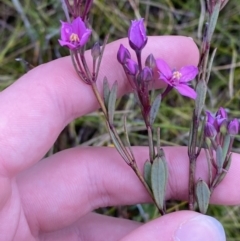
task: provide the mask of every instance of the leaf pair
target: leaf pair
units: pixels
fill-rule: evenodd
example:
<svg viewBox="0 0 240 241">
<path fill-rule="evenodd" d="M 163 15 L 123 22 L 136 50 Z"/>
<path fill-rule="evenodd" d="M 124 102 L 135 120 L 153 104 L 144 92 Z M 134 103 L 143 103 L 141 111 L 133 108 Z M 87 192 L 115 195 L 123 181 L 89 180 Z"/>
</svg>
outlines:
<svg viewBox="0 0 240 241">
<path fill-rule="evenodd" d="M 162 156 L 157 156 L 154 160 L 152 164 L 148 161 L 145 162 L 144 169 L 144 176 L 145 180 L 151 189 L 153 193 L 154 198 L 157 205 L 160 210 L 164 211 L 165 207 L 165 198 L 167 182 L 168 174 L 167 165 L 166 160 L 164 155 Z"/>
<path fill-rule="evenodd" d="M 108 81 L 106 77 L 105 76 L 103 83 L 103 97 L 105 106 L 108 112 L 108 120 L 110 124 L 113 124 L 113 120 L 115 111 L 115 106 L 117 97 L 117 93 L 118 85 L 116 80 L 113 85 L 111 91 L 110 89 Z"/>
</svg>

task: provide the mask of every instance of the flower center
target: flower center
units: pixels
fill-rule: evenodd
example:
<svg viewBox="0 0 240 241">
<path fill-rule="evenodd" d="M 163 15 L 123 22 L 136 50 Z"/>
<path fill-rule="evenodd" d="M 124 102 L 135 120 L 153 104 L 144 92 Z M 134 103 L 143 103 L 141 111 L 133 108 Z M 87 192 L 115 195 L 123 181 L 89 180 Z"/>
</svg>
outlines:
<svg viewBox="0 0 240 241">
<path fill-rule="evenodd" d="M 70 42 L 79 42 L 80 41 L 78 35 L 74 33 L 73 32 L 70 36 Z"/>
<path fill-rule="evenodd" d="M 173 79 L 175 79 L 179 80 L 181 78 L 182 74 L 178 71 L 174 71 L 173 74 Z"/>
</svg>

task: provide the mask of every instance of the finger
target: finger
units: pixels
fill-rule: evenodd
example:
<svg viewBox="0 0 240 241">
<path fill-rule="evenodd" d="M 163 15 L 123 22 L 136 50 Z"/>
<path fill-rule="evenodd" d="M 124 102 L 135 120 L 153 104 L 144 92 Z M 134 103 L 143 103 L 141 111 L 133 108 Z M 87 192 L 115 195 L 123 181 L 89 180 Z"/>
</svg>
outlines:
<svg viewBox="0 0 240 241">
<path fill-rule="evenodd" d="M 94 110 L 98 107 L 97 103 L 90 87 L 79 80 L 74 70 L 70 57 L 65 57 L 40 66 L 29 72 L 0 94 L 0 111 L 1 115 L 0 130 L 0 143 L 1 147 L 0 160 L 0 172 L 6 171 L 11 176 L 42 158 L 54 142 L 65 125 L 78 116 L 83 115 Z M 199 54 L 196 46 L 192 39 L 185 37 L 174 37 L 166 36 L 164 37 L 150 37 L 147 46 L 143 52 L 143 60 L 149 53 L 154 53 L 156 58 L 161 57 L 165 59 L 170 65 L 177 68 L 183 65 L 192 64 L 197 65 Z M 128 46 L 127 39 L 123 39 L 109 44 L 106 49 L 101 66 L 98 85 L 101 87 L 101 81 L 105 75 L 111 83 L 118 79 L 119 87 L 119 95 L 120 95 L 130 90 L 121 66 L 119 64 L 116 59 L 116 55 L 120 42 Z M 89 51 L 87 55 L 88 62 L 91 62 Z"/>
<path fill-rule="evenodd" d="M 166 241 L 170 240 L 177 241 L 225 241 L 226 239 L 224 231 L 222 225 L 214 218 L 193 212 L 187 211 L 182 211 L 180 212 L 172 213 L 164 216 L 160 218 L 146 224 L 135 230 L 131 233 L 122 239 L 120 241 L 143 241 L 148 240 L 155 241 Z"/>
<path fill-rule="evenodd" d="M 66 227 L 87 213 L 97 208 L 118 205 L 130 205 L 138 203 L 145 203 L 151 201 L 148 194 L 130 167 L 126 165 L 122 159 L 114 148 L 74 148 L 56 154 L 40 162 L 36 165 L 23 173 L 18 178 L 18 184 L 24 210 L 29 224 L 38 224 L 37 227 L 33 225 L 32 229 L 39 228 L 44 231 L 49 231 Z M 188 200 L 188 187 L 189 163 L 187 153 L 187 148 L 181 147 L 168 148 L 164 148 L 168 164 L 168 182 L 166 194 L 166 199 Z M 238 174 L 240 168 L 239 155 L 234 154 L 229 172 L 225 178 L 215 190 L 211 198 L 211 202 L 216 204 L 235 205 L 240 204 L 240 195 L 237 191 L 239 186 L 240 178 Z M 200 178 L 207 180 L 207 163 L 203 152 L 197 162 L 196 181 Z M 141 171 L 142 172 L 144 163 L 148 157 L 148 152 L 147 148 L 134 147 L 133 151 Z"/>
<path fill-rule="evenodd" d="M 67 241 L 71 240 L 92 241 L 117 241 L 124 237 L 135 229 L 141 226 L 142 224 L 137 222 L 119 218 L 115 218 L 102 215 L 94 213 L 90 213 L 81 218 L 70 226 L 63 229 L 51 232 L 44 233 L 40 233 L 39 237 L 41 241 L 41 240 L 48 241 Z"/>
</svg>

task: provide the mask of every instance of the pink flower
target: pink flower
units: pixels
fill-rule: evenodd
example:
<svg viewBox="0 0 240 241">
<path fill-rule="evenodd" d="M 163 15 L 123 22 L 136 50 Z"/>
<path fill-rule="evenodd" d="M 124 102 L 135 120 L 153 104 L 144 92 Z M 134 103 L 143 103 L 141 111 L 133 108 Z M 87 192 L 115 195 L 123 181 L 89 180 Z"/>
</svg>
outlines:
<svg viewBox="0 0 240 241">
<path fill-rule="evenodd" d="M 80 17 L 75 18 L 72 23 L 62 22 L 61 20 L 61 40 L 59 40 L 60 45 L 62 46 L 66 46 L 70 49 L 76 49 L 86 44 L 91 34 L 91 30 L 86 28 L 85 24 Z"/>
<path fill-rule="evenodd" d="M 191 88 L 188 86 L 188 82 L 189 82 L 195 78 L 198 73 L 198 71 L 197 67 L 193 66 L 188 66 L 182 67 L 179 71 L 173 70 L 173 72 L 165 61 L 161 59 L 157 59 L 156 62 L 157 67 L 159 71 L 160 77 L 160 79 L 164 81 L 169 85 L 173 87 L 178 90 L 178 91 L 181 95 L 186 96 L 190 98 L 195 99 L 197 94 L 196 94 L 195 90 Z"/>
<path fill-rule="evenodd" d="M 133 20 L 129 29 L 128 34 L 129 43 L 132 49 L 139 51 L 146 45 L 147 41 L 146 30 L 144 24 L 143 19 L 139 19 L 141 20 Z"/>
</svg>

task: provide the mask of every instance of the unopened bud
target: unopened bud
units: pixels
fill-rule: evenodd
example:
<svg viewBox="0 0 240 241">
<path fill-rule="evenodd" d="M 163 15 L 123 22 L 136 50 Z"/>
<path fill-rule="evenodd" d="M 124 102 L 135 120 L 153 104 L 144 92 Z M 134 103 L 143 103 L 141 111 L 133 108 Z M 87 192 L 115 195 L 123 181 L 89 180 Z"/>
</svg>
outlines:
<svg viewBox="0 0 240 241">
<path fill-rule="evenodd" d="M 227 133 L 227 128 L 228 122 L 227 124 L 227 119 L 224 119 L 221 123 L 219 127 L 220 133 L 224 135 Z"/>
<path fill-rule="evenodd" d="M 143 19 L 139 19 L 141 20 L 135 20 L 131 22 L 131 25 L 129 29 L 128 34 L 129 44 L 132 49 L 136 51 L 139 51 L 143 49 L 147 42 L 146 30 L 145 28 Z"/>
<path fill-rule="evenodd" d="M 130 53 L 127 48 L 126 48 L 121 44 L 118 51 L 117 56 L 118 61 L 122 64 L 125 64 L 127 59 L 130 59 L 131 57 Z"/>
<path fill-rule="evenodd" d="M 215 137 L 217 133 L 216 129 L 215 129 L 214 125 L 208 122 L 205 124 L 204 132 L 205 136 L 206 137 L 211 138 L 209 139 L 215 138 Z"/>
<path fill-rule="evenodd" d="M 145 66 L 150 67 L 148 68 L 154 69 L 156 65 L 156 61 L 153 55 L 154 54 L 150 54 L 147 58 L 145 62 Z"/>
<path fill-rule="evenodd" d="M 144 67 L 140 74 L 139 73 L 139 78 L 140 82 L 147 82 L 151 81 L 153 76 L 152 71 L 149 67 Z"/>
<path fill-rule="evenodd" d="M 234 135 L 234 136 L 238 134 L 239 128 L 239 122 L 236 118 L 231 121 L 230 122 L 228 126 L 228 132 L 230 135 Z"/>
<path fill-rule="evenodd" d="M 100 56 L 101 52 L 101 48 L 99 43 L 97 41 L 92 48 L 91 50 L 91 54 L 94 60 L 95 58 L 95 60 Z"/>
<path fill-rule="evenodd" d="M 227 114 L 226 110 L 222 107 L 220 107 L 217 112 L 215 116 L 221 119 L 223 119 L 221 118 L 227 119 Z"/>
<path fill-rule="evenodd" d="M 132 75 L 136 76 L 135 75 L 137 74 L 138 70 L 138 66 L 136 62 L 131 59 L 127 59 L 125 64 L 124 66 L 127 73 L 127 74 Z"/>
</svg>

